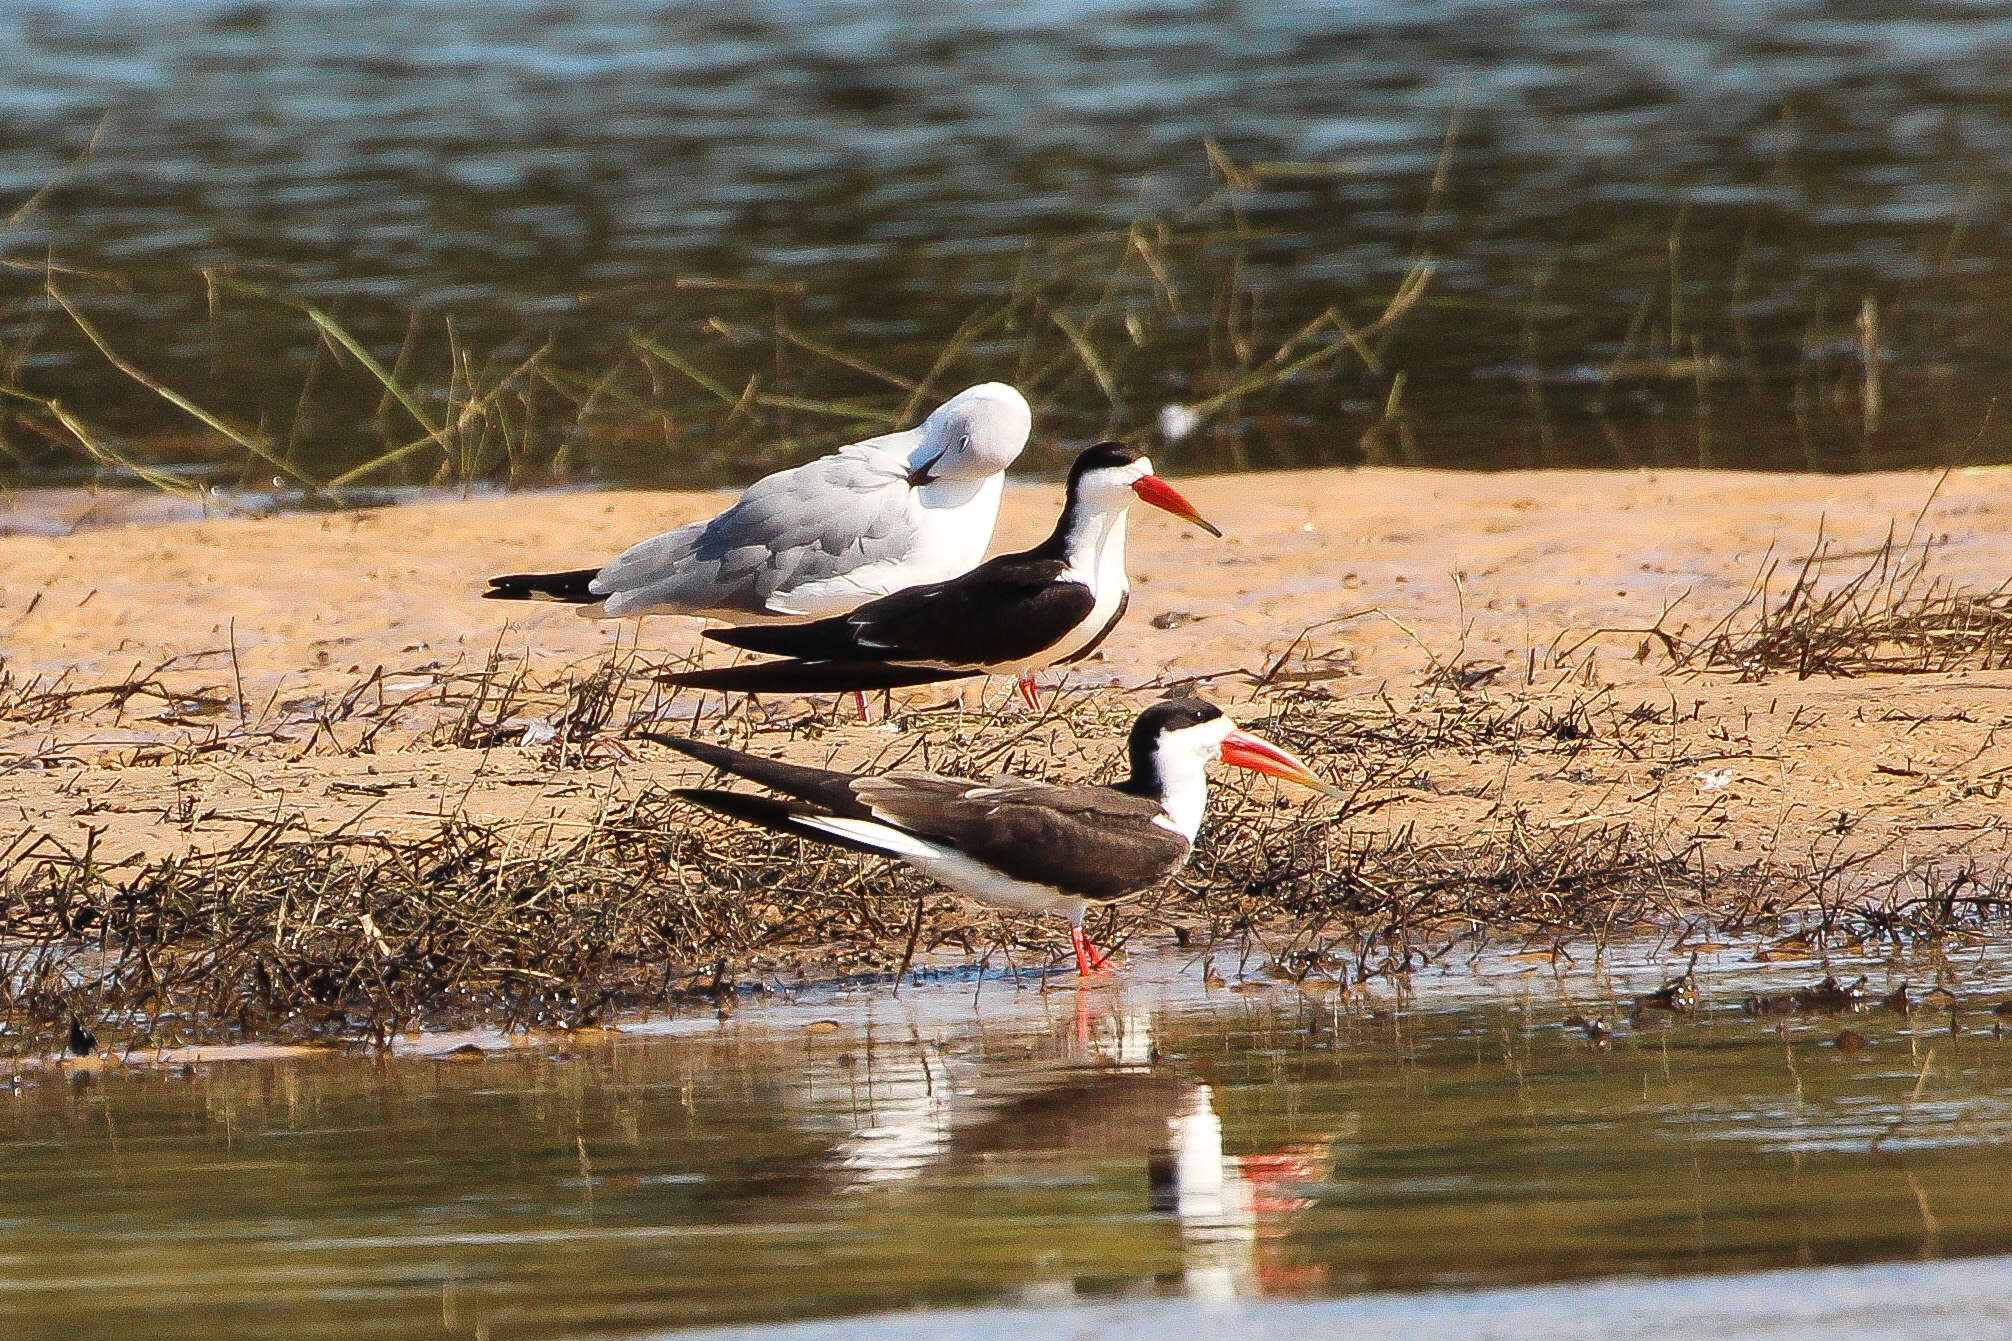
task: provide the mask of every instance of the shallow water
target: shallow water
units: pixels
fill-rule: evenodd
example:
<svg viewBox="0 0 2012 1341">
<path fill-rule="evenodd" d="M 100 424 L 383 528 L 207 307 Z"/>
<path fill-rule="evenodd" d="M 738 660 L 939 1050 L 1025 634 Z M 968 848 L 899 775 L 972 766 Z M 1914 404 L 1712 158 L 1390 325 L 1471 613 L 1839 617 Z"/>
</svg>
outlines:
<svg viewBox="0 0 2012 1341">
<path fill-rule="evenodd" d="M 608 1336 L 789 1319 L 830 1329 L 865 1314 L 950 1309 L 898 1320 L 902 1333 L 1144 1335 L 1176 1300 L 1210 1305 L 1204 1330 L 1405 1326 L 1423 1335 L 1780 1334 L 1990 1334 L 2011 1300 L 2012 1211 L 2005 1194 L 2012 1123 L 2012 1049 L 1991 1009 L 2012 986 L 2001 946 L 1903 963 L 1757 964 L 1747 950 L 1705 955 L 1696 1016 L 1630 1011 L 1665 975 L 1639 957 L 1570 966 L 1500 957 L 1342 999 L 1258 980 L 1211 988 L 1196 964 L 1146 958 L 1091 988 L 994 980 L 820 992 L 611 1033 L 514 1041 L 461 1035 L 408 1040 L 391 1059 L 217 1060 L 97 1073 L 26 1071 L 0 1109 L 0 1330 L 10 1336 Z M 1914 980 L 1915 1012 L 1753 1015 L 1743 997 L 1806 985 L 1825 971 Z M 1957 1014 L 1918 1002 L 1936 978 L 1959 993 Z M 1612 1025 L 1596 1039 L 1575 1018 Z"/>
<path fill-rule="evenodd" d="M 870 363 L 920 375 L 960 324 L 1014 288 L 1027 256 L 1083 245 L 1100 258 L 1135 218 L 1242 234 L 1239 319 L 1280 336 L 1333 302 L 1366 322 L 1419 253 L 1437 259 L 1431 298 L 1384 357 L 1408 376 L 1404 431 L 1379 432 L 1387 382 L 1321 370 L 1180 448 L 1193 468 L 1382 459 L 1469 465 L 1702 464 L 1845 468 L 2007 455 L 2012 439 L 1981 412 L 2008 365 L 1998 316 L 2012 297 L 2002 198 L 2012 155 L 2012 108 L 2001 95 L 2012 18 L 1992 6 L 1939 5 L 1894 12 L 1782 0 L 1647 7 L 1616 1 L 1269 6 L 1206 0 L 1040 0 L 976 6 L 905 0 L 746 0 L 642 6 L 614 0 L 280 0 L 113 4 L 44 0 L 0 8 L 0 219 L 35 201 L 1 236 L 0 315 L 24 380 L 148 441 L 194 426 L 118 375 L 36 294 L 45 259 L 76 268 L 62 283 L 149 371 L 283 437 L 304 462 L 330 469 L 368 453 L 343 397 L 290 424 L 317 338 L 313 329 L 211 291 L 195 272 L 213 266 L 331 303 L 388 359 L 414 310 L 453 317 L 476 346 L 528 350 L 546 339 L 581 369 L 617 364 L 630 329 L 650 330 L 738 389 L 752 372 L 816 394 L 899 399 L 883 384 L 774 338 L 777 321 Z M 1135 265 L 1114 309 L 1100 299 L 1102 260 L 1050 303 L 1111 349 L 1141 320 L 1153 331 L 1152 357 L 1119 387 L 1118 405 L 1073 358 L 1019 367 L 1022 331 L 992 332 L 956 372 L 1027 377 L 1057 408 L 1049 433 L 1144 428 L 1159 404 L 1208 393 L 1223 355 L 1227 240 L 1186 270 L 1186 305 L 1169 312 Z M 633 390 L 673 431 L 577 445 L 576 469 L 697 484 L 742 480 L 752 463 L 706 436 L 719 408 L 697 385 L 668 374 Z M 1182 224 L 1212 188 L 1206 141 L 1241 163 L 1285 165 Z M 46 479 L 65 462 L 19 430 L 4 443 L 16 474 Z M 1876 426 L 1857 410 L 1866 348 L 1888 368 Z M 848 424 L 783 414 L 774 431 L 828 443 Z M 1664 371 L 1605 386 L 1623 351 Z M 1442 191 L 1431 186 L 1448 130 L 1458 128 Z M 1869 296 L 1882 314 L 1870 341 L 1855 323 Z M 1701 358 L 1723 361 L 1709 385 L 1683 370 Z M 168 460 L 202 452 L 155 441 Z"/>
</svg>

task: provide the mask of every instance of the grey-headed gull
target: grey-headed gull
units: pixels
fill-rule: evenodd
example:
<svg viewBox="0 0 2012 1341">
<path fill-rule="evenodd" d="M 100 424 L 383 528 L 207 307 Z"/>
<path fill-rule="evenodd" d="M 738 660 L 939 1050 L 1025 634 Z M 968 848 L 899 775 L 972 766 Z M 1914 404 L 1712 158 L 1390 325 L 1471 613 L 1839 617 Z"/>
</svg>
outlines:
<svg viewBox="0 0 2012 1341">
<path fill-rule="evenodd" d="M 493 577 L 484 597 L 502 600 L 553 600 L 582 605 L 582 614 L 597 618 L 667 614 L 702 616 L 737 624 L 782 618 L 815 618 L 844 613 L 867 601 L 919 584 L 957 577 L 981 561 L 995 525 L 1006 470 L 1026 445 L 1032 410 L 1019 390 L 1003 383 L 983 383 L 956 394 L 914 427 L 851 444 L 817 460 L 761 478 L 722 514 L 641 541 L 600 569 Z"/>
</svg>

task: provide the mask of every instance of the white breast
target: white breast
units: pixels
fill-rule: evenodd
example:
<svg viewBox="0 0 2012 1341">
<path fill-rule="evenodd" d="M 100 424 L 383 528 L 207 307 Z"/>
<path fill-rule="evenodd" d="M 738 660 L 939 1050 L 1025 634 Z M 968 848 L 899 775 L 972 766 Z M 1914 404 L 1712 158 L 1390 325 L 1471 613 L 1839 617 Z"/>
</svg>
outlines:
<svg viewBox="0 0 2012 1341">
<path fill-rule="evenodd" d="M 932 856 L 907 858 L 909 864 L 923 874 L 958 892 L 990 905 L 1020 912 L 1059 916 L 1074 922 L 1079 921 L 1087 901 L 1081 897 L 1067 894 L 1052 886 L 1014 879 L 980 862 L 949 849 L 943 849 Z"/>
<path fill-rule="evenodd" d="M 1104 529 L 1093 550 L 1094 558 L 1087 571 L 1072 569 L 1064 573 L 1063 580 L 1080 582 L 1089 587 L 1095 600 L 1089 615 L 1063 638 L 1032 658 L 1005 669 L 1015 673 L 1034 671 L 1067 660 L 1083 650 L 1099 636 L 1117 614 L 1130 588 L 1124 557 L 1128 512 L 1120 510 Z"/>
<path fill-rule="evenodd" d="M 904 861 L 920 873 L 956 891 L 992 905 L 1020 912 L 1056 915 L 1078 922 L 1088 901 L 1049 885 L 1015 879 L 947 845 L 880 821 L 837 816 L 805 816 L 804 825 L 868 846 Z"/>
</svg>

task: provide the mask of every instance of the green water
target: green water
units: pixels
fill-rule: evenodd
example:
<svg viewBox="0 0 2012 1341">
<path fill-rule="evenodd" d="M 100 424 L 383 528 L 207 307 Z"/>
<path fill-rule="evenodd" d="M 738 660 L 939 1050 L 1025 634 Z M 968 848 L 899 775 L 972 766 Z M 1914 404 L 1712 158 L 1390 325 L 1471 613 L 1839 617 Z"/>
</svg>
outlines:
<svg viewBox="0 0 2012 1341">
<path fill-rule="evenodd" d="M 1425 1329 L 1472 1313 L 1477 1289 L 1564 1281 L 1574 1288 L 1534 1296 L 1551 1318 L 1646 1275 L 1679 1290 L 1729 1274 L 1790 1267 L 1772 1308 L 1843 1266 L 2012 1252 L 2012 1049 L 1991 1009 L 2012 982 L 1999 951 L 1970 949 L 1950 958 L 1828 967 L 1955 988 L 1960 1008 L 1837 1015 L 1753 1016 L 1740 1000 L 1820 978 L 1817 964 L 1758 965 L 1742 950 L 1706 957 L 1697 1015 L 1628 1014 L 1663 971 L 1626 958 L 1570 970 L 1504 958 L 1343 999 L 1281 987 L 1209 987 L 1195 963 L 1140 959 L 1121 977 L 1080 990 L 951 980 L 892 993 L 883 985 L 574 1038 L 476 1039 L 486 1053 L 441 1055 L 466 1037 L 414 1039 L 388 1059 L 227 1060 L 82 1074 L 29 1069 L 0 1101 L 0 1333 L 10 1337 L 597 1336 L 931 1308 L 982 1309 L 948 1331 L 1117 1333 L 1176 1304 L 1341 1324 L 1351 1309 L 1403 1307 Z M 2012 1272 L 1988 1259 L 1957 1277 L 1993 1300 L 2012 1300 Z M 1573 1017 L 1613 1023 L 1597 1041 Z"/>
<path fill-rule="evenodd" d="M 2012 422 L 1989 408 L 2006 383 L 2012 240 L 2004 204 L 2012 135 L 2004 78 L 2012 21 L 2002 5 L 1840 6 L 1793 0 L 1652 7 L 1620 1 L 1381 0 L 1348 6 L 1057 0 L 967 6 L 916 0 L 483 0 L 177 0 L 157 5 L 44 0 L 0 7 L 0 380 L 61 401 L 114 447 L 217 484 L 266 488 L 276 465 L 223 448 L 190 417 L 120 372 L 44 291 L 45 274 L 125 359 L 269 443 L 272 456 L 321 481 L 422 434 L 306 317 L 228 288 L 241 279 L 329 308 L 442 421 L 449 378 L 480 368 L 493 381 L 542 348 L 553 379 L 519 378 L 505 396 L 509 439 L 536 464 L 526 474 L 724 486 L 857 435 L 907 399 L 900 381 L 1018 380 L 1043 412 L 1025 469 L 1056 470 L 1091 434 L 1150 433 L 1162 405 L 1202 403 L 1268 365 L 1285 340 L 1332 308 L 1367 329 L 1420 257 L 1436 267 L 1422 300 L 1364 362 L 1324 325 L 1325 356 L 1158 453 L 1186 471 L 1362 461 L 1469 466 L 1764 466 L 1830 470 L 2012 459 Z M 0 397 L 0 482 L 49 483 L 102 472 L 32 403 Z M 457 445 L 448 473 L 510 474 L 492 442 Z M 442 457 L 415 452 L 371 484 L 425 483 Z M 824 413 L 742 401 L 743 390 L 846 403 Z M 714 386 L 638 352 L 632 332 L 662 344 Z"/>
</svg>

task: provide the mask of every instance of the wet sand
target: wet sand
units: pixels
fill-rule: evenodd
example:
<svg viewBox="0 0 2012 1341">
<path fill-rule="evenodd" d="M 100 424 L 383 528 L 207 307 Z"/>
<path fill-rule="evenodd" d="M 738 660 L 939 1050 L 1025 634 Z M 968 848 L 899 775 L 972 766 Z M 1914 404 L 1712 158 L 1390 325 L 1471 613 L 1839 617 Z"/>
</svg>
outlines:
<svg viewBox="0 0 2012 1341">
<path fill-rule="evenodd" d="M 1738 604 L 1770 554 L 1799 562 L 1822 530 L 1851 572 L 1896 529 L 1935 542 L 1932 572 L 1965 589 L 1991 590 L 2012 574 L 2012 478 L 2000 471 L 1823 476 L 1692 472 L 1467 473 L 1358 469 L 1181 479 L 1181 487 L 1228 535 L 1220 541 L 1146 508 L 1135 509 L 1132 614 L 1073 683 L 1149 700 L 1165 684 L 1192 679 L 1240 716 L 1263 717 L 1279 685 L 1315 686 L 1375 717 L 1519 706 L 1588 724 L 1586 747 L 1567 756 L 1473 744 L 1431 749 L 1363 828 L 1454 837 L 1510 816 L 1538 827 L 1633 823 L 1713 866 L 1862 853 L 1872 874 L 2002 862 L 2008 835 L 1999 790 L 2012 771 L 2012 670 L 1831 679 L 1674 673 L 1646 628 L 1696 635 Z M 630 541 L 718 509 L 721 494 L 616 492 L 517 496 L 346 513 L 109 526 L 58 536 L 0 536 L 0 673 L 75 690 L 150 676 L 173 697 L 86 698 L 42 720 L 0 717 L 0 844 L 31 835 L 75 848 L 90 840 L 107 859 L 219 848 L 262 821 L 294 815 L 305 830 L 425 831 L 450 815 L 526 824 L 524 842 L 555 841 L 609 800 L 691 777 L 687 765 L 654 745 L 589 753 L 585 767 L 555 767 L 549 747 L 442 748 L 432 698 L 492 657 L 550 679 L 640 638 L 643 656 L 683 657 L 697 638 L 692 620 L 587 621 L 566 608 L 478 600 L 489 573 L 593 563 Z M 805 740 L 774 732 L 758 745 L 820 760 L 870 757 L 888 749 L 889 731 L 842 722 Z M 994 552 L 1039 538 L 1060 506 L 1059 484 L 1009 489 Z M 355 721 L 318 731 L 313 719 L 368 682 L 368 693 L 415 705 L 369 743 Z M 1425 682 L 1437 666 L 1502 667 L 1463 694 Z M 718 702 L 684 695 L 661 708 L 676 719 Z M 1321 764 L 1345 779 L 1353 766 L 1345 740 Z M 1007 683 L 964 688 L 1004 704 Z M 1112 738 L 1090 753 L 1115 762 L 1122 743 Z M 951 698 L 941 689 L 916 692 L 912 704 Z"/>
</svg>

